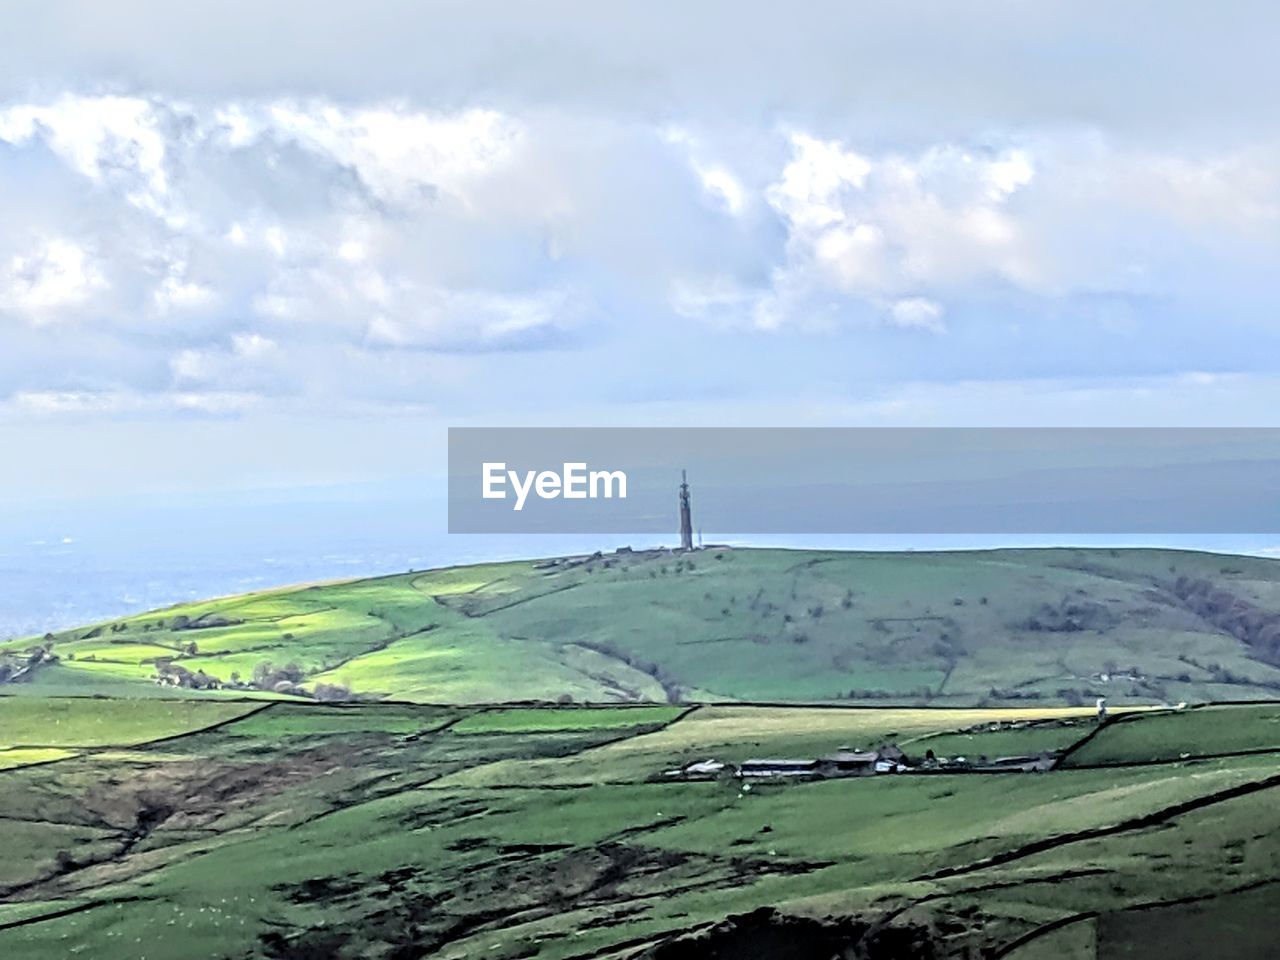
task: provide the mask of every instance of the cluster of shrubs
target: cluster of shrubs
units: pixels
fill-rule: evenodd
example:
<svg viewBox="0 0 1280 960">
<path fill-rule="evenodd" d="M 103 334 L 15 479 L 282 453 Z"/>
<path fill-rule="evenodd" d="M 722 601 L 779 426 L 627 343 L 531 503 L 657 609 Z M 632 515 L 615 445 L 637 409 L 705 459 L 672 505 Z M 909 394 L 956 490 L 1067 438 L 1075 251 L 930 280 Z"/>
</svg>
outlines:
<svg viewBox="0 0 1280 960">
<path fill-rule="evenodd" d="M 1219 629 L 1223 630 L 1250 646 L 1258 656 L 1273 663 L 1280 663 L 1280 613 L 1266 611 L 1220 587 L 1204 579 L 1195 579 L 1182 575 L 1174 581 L 1172 591 L 1187 609 Z"/>
<path fill-rule="evenodd" d="M 684 691 L 680 681 L 662 666 L 654 662 L 640 658 L 609 643 L 596 643 L 580 641 L 578 645 L 622 662 L 631 667 L 652 677 L 663 689 L 670 703 L 682 703 Z"/>
<path fill-rule="evenodd" d="M 269 660 L 256 664 L 250 681 L 244 681 L 238 672 L 232 672 L 228 681 L 224 682 L 200 669 L 193 671 L 167 657 L 156 661 L 156 683 L 199 690 L 224 688 L 238 690 L 260 690 L 308 697 L 327 702 L 336 702 L 356 699 L 351 690 L 343 684 L 319 683 L 309 690 L 301 686 L 306 674 L 299 665 L 292 661 L 277 669 Z M 195 653 L 194 644 L 189 644 L 188 653 Z"/>
<path fill-rule="evenodd" d="M 231 626 L 241 624 L 242 620 L 218 614 L 207 613 L 193 619 L 185 615 L 176 615 L 170 623 L 169 629 L 174 631 L 206 629 Z"/>
<path fill-rule="evenodd" d="M 1115 616 L 1108 607 L 1095 601 L 1064 598 L 1058 604 L 1042 604 L 1034 614 L 1018 625 L 1023 629 L 1036 632 L 1058 632 L 1105 631 L 1115 624 Z"/>
<path fill-rule="evenodd" d="M 1265 687 L 1280 688 L 1280 684 L 1262 677 L 1253 678 L 1233 671 L 1216 662 L 1203 663 L 1184 654 L 1178 656 L 1179 660 L 1192 666 L 1209 673 L 1211 682 L 1227 684 L 1260 686 Z M 1176 675 L 1175 679 L 1181 682 L 1191 682 L 1193 678 L 1187 670 Z"/>
<path fill-rule="evenodd" d="M 836 700 L 890 700 L 906 698 L 920 700 L 929 700 L 935 695 L 932 687 L 922 686 L 912 691 L 892 690 L 869 688 L 852 688 L 846 691 L 837 692 Z"/>
<path fill-rule="evenodd" d="M 252 686 L 258 689 L 309 697 L 329 702 L 353 699 L 352 691 L 342 684 L 321 683 L 317 684 L 309 691 L 300 686 L 305 677 L 303 669 L 295 662 L 291 661 L 278 668 L 268 661 L 263 661 L 256 665 L 253 672 Z"/>
<path fill-rule="evenodd" d="M 1022 700 L 1039 700 L 1043 698 L 1042 693 L 1038 691 L 1013 688 L 1001 688 L 991 687 L 984 703 L 991 701 Z M 1059 691 L 1061 698 L 1072 706 L 1080 706 L 1084 702 L 1082 694 L 1077 690 Z"/>
</svg>

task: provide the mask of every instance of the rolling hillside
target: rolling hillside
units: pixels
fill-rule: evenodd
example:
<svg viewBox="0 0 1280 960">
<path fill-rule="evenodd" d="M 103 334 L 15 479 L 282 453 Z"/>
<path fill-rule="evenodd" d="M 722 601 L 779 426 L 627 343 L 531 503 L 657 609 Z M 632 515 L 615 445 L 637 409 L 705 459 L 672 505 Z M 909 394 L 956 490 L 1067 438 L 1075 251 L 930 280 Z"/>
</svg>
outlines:
<svg viewBox="0 0 1280 960">
<path fill-rule="evenodd" d="M 1056 549 L 893 554 L 710 548 L 687 554 L 651 551 L 455 568 L 330 584 L 293 587 L 191 604 L 0 645 L 0 693 L 397 699 L 424 703 L 690 701 L 718 700 L 926 704 L 937 706 L 1081 704 L 1096 696 L 1137 703 L 1268 698 L 1280 691 L 1280 562 L 1181 551 Z"/>
<path fill-rule="evenodd" d="M 1087 708 L 944 709 L 771 706 L 488 707 L 0 697 L 0 814 L 7 850 L 0 862 L 0 956 L 183 960 L 192 956 L 292 960 L 432 957 L 507 960 L 663 960 L 842 957 L 854 959 L 1180 960 L 1228 954 L 1237 960 L 1274 958 L 1280 866 L 1278 703 L 1128 711 L 1098 725 Z M 817 780 L 674 779 L 660 773 L 692 759 L 804 756 L 890 740 L 917 759 L 927 750 L 981 754 L 1057 750 L 1065 760 L 1044 773 L 918 772 Z"/>
</svg>

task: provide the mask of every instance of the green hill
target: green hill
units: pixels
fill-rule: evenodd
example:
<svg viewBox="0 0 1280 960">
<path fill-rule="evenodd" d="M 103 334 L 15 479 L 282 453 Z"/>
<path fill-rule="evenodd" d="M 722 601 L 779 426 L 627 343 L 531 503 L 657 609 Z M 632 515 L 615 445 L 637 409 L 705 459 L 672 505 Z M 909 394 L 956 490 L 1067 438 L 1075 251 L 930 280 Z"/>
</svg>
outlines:
<svg viewBox="0 0 1280 960">
<path fill-rule="evenodd" d="M 944 705 L 1083 703 L 1102 695 L 1118 703 L 1273 698 L 1280 689 L 1280 562 L 1183 551 L 1075 549 L 883 553 L 710 548 L 686 554 L 650 551 L 486 565 L 280 589 L 185 605 L 0 645 L 0 673 L 8 693 L 372 698 L 448 704 L 520 701 L 831 701 Z"/>
</svg>

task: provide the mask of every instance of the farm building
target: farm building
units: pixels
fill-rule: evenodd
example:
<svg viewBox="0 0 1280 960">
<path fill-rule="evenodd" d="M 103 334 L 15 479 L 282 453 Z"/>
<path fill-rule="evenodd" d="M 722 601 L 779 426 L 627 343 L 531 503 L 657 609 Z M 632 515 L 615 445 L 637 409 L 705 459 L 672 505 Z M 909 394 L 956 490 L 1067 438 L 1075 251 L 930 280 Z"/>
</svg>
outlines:
<svg viewBox="0 0 1280 960">
<path fill-rule="evenodd" d="M 847 747 L 842 747 L 834 753 L 821 759 L 819 764 L 824 775 L 843 776 L 875 773 L 875 765 L 880 756 L 874 751 L 857 751 Z"/>
<path fill-rule="evenodd" d="M 878 750 L 862 751 L 844 745 L 829 755 L 814 759 L 792 758 L 754 758 L 744 761 L 736 767 L 714 759 L 688 763 L 679 768 L 663 771 L 664 778 L 697 779 L 712 779 L 727 774 L 748 779 L 775 778 L 837 778 L 901 772 L 911 769 L 902 751 L 892 744 L 881 746 Z"/>
<path fill-rule="evenodd" d="M 746 778 L 817 776 L 819 772 L 819 761 L 799 759 L 750 759 L 743 762 L 738 769 L 738 776 Z"/>
<path fill-rule="evenodd" d="M 668 778 L 701 779 L 712 779 L 731 769 L 724 762 L 709 758 L 705 760 L 689 763 L 677 769 L 665 771 L 663 775 Z"/>
</svg>

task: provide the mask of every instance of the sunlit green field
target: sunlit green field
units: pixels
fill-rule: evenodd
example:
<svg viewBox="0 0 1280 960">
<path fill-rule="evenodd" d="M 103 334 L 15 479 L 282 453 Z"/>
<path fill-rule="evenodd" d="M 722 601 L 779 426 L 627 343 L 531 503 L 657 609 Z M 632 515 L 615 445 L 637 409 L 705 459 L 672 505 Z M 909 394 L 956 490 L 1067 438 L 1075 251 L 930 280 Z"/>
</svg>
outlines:
<svg viewBox="0 0 1280 960">
<path fill-rule="evenodd" d="M 322 683 L 363 699 L 393 699 L 424 703 L 765 701 L 956 706 L 1086 704 L 1101 696 L 1115 703 L 1151 704 L 1272 698 L 1280 693 L 1280 665 L 1259 639 L 1203 616 L 1177 593 L 1178 578 L 1210 582 L 1259 625 L 1280 617 L 1280 563 L 1264 559 L 1157 550 L 1017 550 L 889 554 L 713 548 L 684 555 L 650 550 L 550 562 L 493 564 L 265 591 L 182 606 L 0 644 L 0 663 L 16 669 L 38 647 L 50 654 L 10 686 L 44 694 L 150 695 L 163 662 L 260 696 L 309 695 Z M 255 670 L 295 667 L 301 690 L 253 687 Z"/>
</svg>

